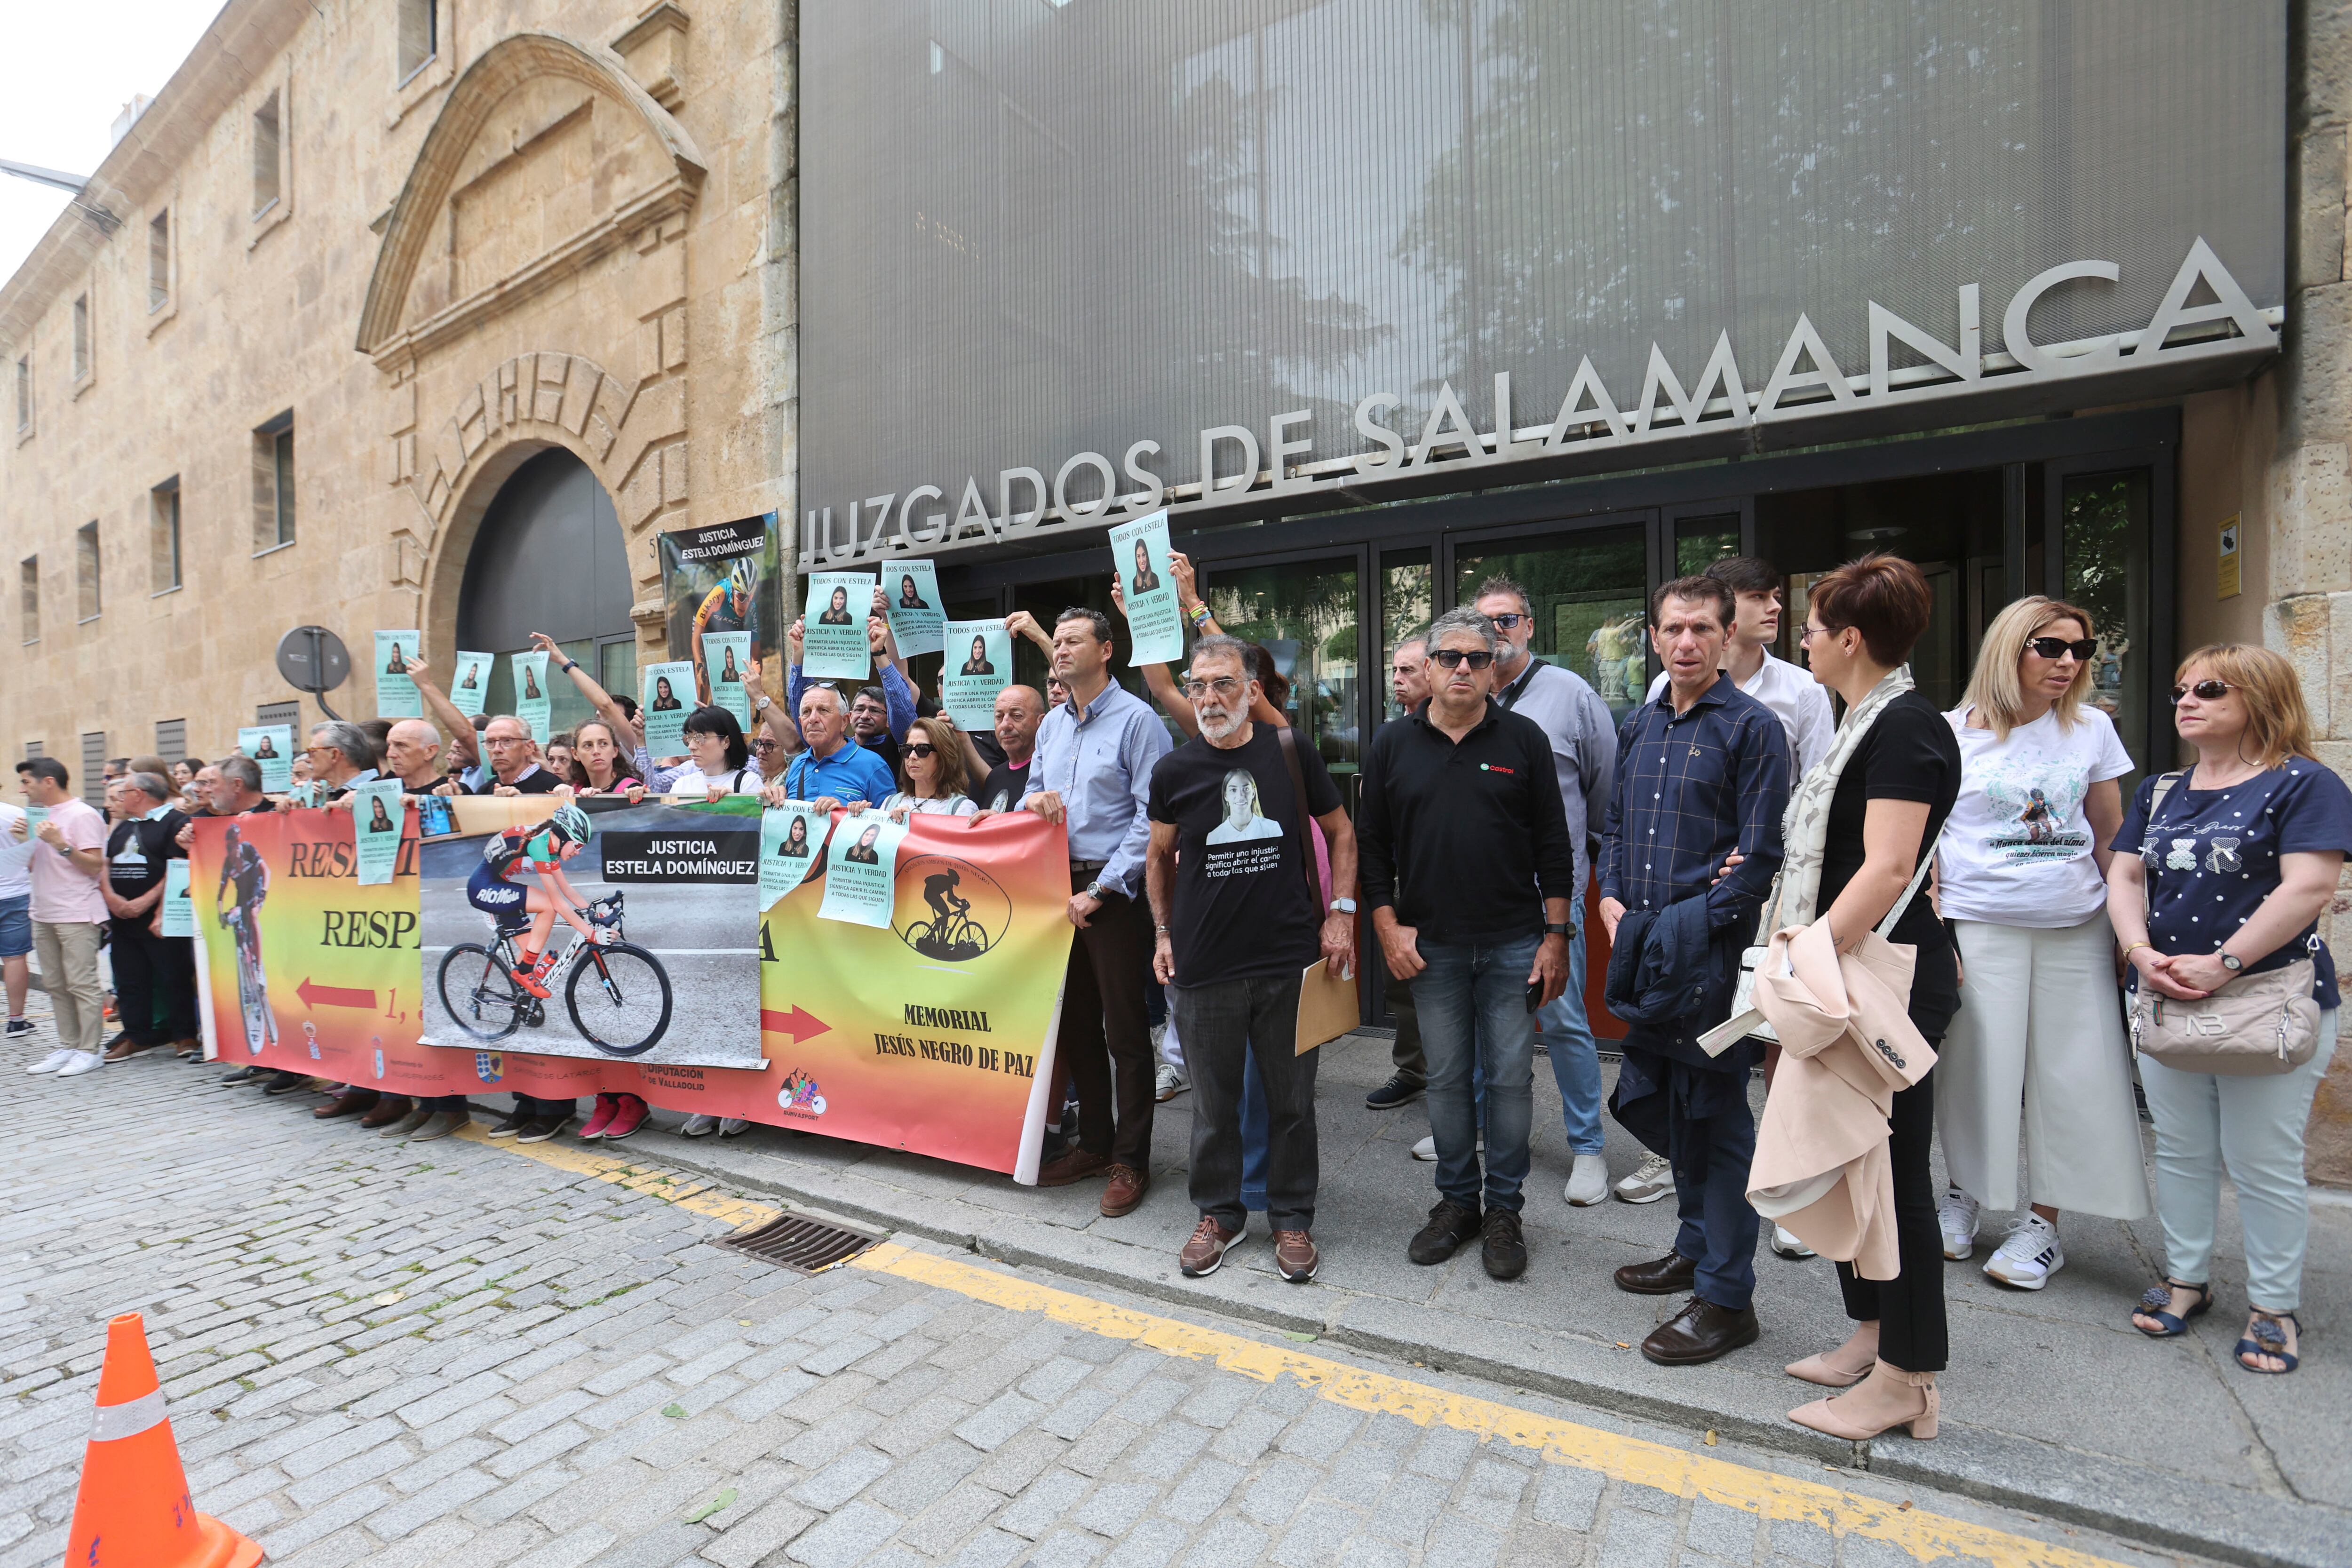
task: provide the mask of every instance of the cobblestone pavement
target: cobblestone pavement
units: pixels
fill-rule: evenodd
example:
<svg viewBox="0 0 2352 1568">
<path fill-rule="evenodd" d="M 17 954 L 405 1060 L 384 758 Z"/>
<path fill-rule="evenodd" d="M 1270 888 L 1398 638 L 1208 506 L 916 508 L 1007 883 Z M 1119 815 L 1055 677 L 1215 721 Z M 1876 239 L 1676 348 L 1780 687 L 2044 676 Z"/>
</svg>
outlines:
<svg viewBox="0 0 2352 1568">
<path fill-rule="evenodd" d="M 12 1203 L 0 1229 L 0 1568 L 58 1563 L 80 1468 L 107 1317 L 143 1312 L 197 1505 L 253 1536 L 287 1568 L 431 1568 L 908 1563 L 1433 1563 L 1879 1565 L 1955 1549 L 1955 1560 L 2074 1568 L 2171 1561 L 2103 1537 L 1787 1457 L 1748 1453 L 1528 1395 L 1339 1352 L 1313 1376 L 1248 1374 L 1309 1349 L 1277 1334 L 1089 1290 L 1060 1317 L 992 1301 L 988 1280 L 1037 1296 L 1040 1282 L 930 1252 L 901 1253 L 965 1289 L 860 1268 L 804 1278 L 706 1244 L 752 1211 L 730 1195 L 654 1174 L 624 1181 L 581 1152 L 460 1139 L 405 1145 L 308 1116 L 314 1099 L 219 1087 L 216 1070 L 146 1058 L 67 1083 L 26 1076 L 16 1052 L 0 1062 L 0 1161 Z"/>
</svg>

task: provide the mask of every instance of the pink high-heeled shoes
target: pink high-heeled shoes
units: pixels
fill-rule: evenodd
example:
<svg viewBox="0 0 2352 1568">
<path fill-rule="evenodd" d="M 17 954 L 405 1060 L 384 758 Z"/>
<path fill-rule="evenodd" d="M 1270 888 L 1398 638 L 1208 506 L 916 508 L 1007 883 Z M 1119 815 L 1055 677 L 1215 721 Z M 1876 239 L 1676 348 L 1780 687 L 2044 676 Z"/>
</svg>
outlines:
<svg viewBox="0 0 2352 1568">
<path fill-rule="evenodd" d="M 1908 1373 L 1880 1361 L 1873 1368 L 1868 1380 L 1874 1394 L 1894 1394 L 1891 1404 L 1896 1414 L 1874 1426 L 1856 1415 L 1862 1399 L 1859 1392 L 1840 1398 L 1819 1400 L 1789 1413 L 1791 1422 L 1850 1441 L 1868 1441 L 1898 1426 L 1906 1427 L 1911 1436 L 1923 1441 L 1937 1436 L 1941 1405 L 1934 1373 Z"/>
</svg>

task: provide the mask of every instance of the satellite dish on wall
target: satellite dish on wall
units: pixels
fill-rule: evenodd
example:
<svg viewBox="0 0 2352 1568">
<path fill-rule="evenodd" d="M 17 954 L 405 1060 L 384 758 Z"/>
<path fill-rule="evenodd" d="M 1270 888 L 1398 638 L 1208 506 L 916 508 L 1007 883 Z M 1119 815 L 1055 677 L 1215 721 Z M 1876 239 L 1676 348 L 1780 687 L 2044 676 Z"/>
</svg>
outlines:
<svg viewBox="0 0 2352 1568">
<path fill-rule="evenodd" d="M 349 678 L 351 664 L 347 647 L 336 634 L 320 626 L 299 626 L 284 634 L 276 648 L 275 662 L 279 674 L 292 686 L 317 698 L 328 719 L 341 719 L 325 702 L 323 694 L 341 685 Z"/>
</svg>

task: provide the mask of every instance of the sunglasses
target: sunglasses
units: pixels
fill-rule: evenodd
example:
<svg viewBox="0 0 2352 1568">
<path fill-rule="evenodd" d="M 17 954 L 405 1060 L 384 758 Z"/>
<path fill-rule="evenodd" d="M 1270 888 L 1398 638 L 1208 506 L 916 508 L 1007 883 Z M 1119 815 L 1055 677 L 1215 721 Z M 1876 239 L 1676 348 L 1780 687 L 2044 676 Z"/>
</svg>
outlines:
<svg viewBox="0 0 2352 1568">
<path fill-rule="evenodd" d="M 2202 701 L 2219 700 L 2230 690 L 2235 689 L 2231 683 L 2208 679 L 2190 685 L 2178 685 L 2171 689 L 2170 700 L 2176 705 L 2191 694 Z"/>
<path fill-rule="evenodd" d="M 2042 658 L 2053 661 L 2070 654 L 2078 661 L 2088 661 L 2097 650 L 2096 639 L 2089 638 L 2071 641 L 2053 637 L 2033 637 L 2026 645 L 2031 651 Z"/>
<path fill-rule="evenodd" d="M 1465 664 L 1473 671 L 1484 670 L 1493 663 L 1495 656 L 1490 652 L 1479 650 L 1442 649 L 1431 655 L 1434 661 L 1444 669 L 1453 670 Z"/>
<path fill-rule="evenodd" d="M 1532 618 L 1524 613 L 1506 613 L 1490 616 L 1486 617 L 1496 627 L 1504 630 L 1514 630 L 1524 621 Z"/>
<path fill-rule="evenodd" d="M 916 742 L 903 747 L 903 754 L 908 758 L 929 758 L 936 754 L 937 748 L 927 742 Z"/>
</svg>

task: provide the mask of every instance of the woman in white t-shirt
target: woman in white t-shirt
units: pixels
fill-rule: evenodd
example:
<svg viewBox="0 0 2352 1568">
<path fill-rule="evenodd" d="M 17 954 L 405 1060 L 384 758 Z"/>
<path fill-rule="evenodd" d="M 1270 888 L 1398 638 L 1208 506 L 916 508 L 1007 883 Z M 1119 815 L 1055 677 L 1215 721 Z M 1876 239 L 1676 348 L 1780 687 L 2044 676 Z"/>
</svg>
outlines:
<svg viewBox="0 0 2352 1568">
<path fill-rule="evenodd" d="M 2031 1205 L 1984 1268 L 1993 1280 L 2037 1290 L 2065 1263 L 2055 1224 L 2062 1209 L 2133 1220 L 2150 1212 L 2103 879 L 2123 809 L 2117 781 L 2135 768 L 2106 714 L 2084 704 L 2096 647 L 2088 614 L 2066 603 L 2032 595 L 2008 605 L 1990 624 L 1962 705 L 1947 714 L 1962 748 L 1963 786 L 1938 847 L 1939 901 L 1963 959 L 1961 1002 L 1938 1057 L 1937 1110 L 1950 1186 L 1939 1208 L 1947 1258 L 1970 1257 L 1979 1207 L 2015 1210 L 2021 1131 Z"/>
</svg>

